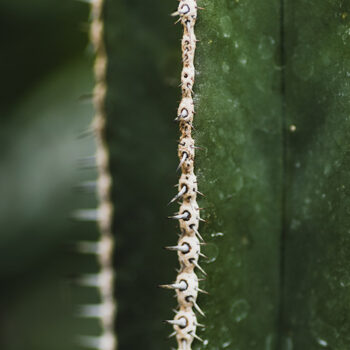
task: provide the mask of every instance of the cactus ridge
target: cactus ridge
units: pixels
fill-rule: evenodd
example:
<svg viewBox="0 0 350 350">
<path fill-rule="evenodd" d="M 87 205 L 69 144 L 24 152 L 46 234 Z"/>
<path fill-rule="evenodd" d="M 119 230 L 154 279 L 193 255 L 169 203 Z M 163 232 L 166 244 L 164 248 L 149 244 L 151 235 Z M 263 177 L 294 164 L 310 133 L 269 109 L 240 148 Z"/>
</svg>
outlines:
<svg viewBox="0 0 350 350">
<path fill-rule="evenodd" d="M 97 168 L 98 174 L 97 182 L 92 184 L 97 193 L 99 205 L 97 209 L 80 210 L 75 215 L 81 220 L 96 221 L 102 236 L 98 242 L 80 242 L 79 251 L 83 253 L 91 253 L 96 255 L 100 265 L 100 273 L 82 276 L 79 282 L 82 286 L 98 288 L 102 303 L 95 305 L 82 305 L 79 310 L 78 316 L 82 317 L 99 319 L 102 327 L 102 333 L 99 337 L 85 336 L 79 337 L 79 343 L 84 347 L 101 350 L 115 350 L 117 345 L 114 329 L 114 324 L 116 309 L 116 305 L 114 297 L 114 284 L 115 276 L 113 265 L 114 240 L 112 232 L 113 208 L 111 197 L 112 180 L 109 169 L 109 153 L 105 135 L 106 118 L 105 101 L 107 89 L 106 80 L 107 56 L 104 41 L 104 29 L 102 16 L 104 4 L 104 0 L 90 0 L 92 19 L 90 35 L 96 56 L 94 65 L 95 83 L 93 98 L 95 109 L 95 115 L 91 128 L 96 137 L 97 151 L 93 161 Z M 84 164 L 89 163 L 85 160 Z"/>
<path fill-rule="evenodd" d="M 179 122 L 180 136 L 178 147 L 178 155 L 180 162 L 178 168 L 182 170 L 178 185 L 178 192 L 169 203 L 182 199 L 181 205 L 178 213 L 171 217 L 179 221 L 181 233 L 177 245 L 166 249 L 177 251 L 180 267 L 175 283 L 161 286 L 176 291 L 178 306 L 174 319 L 166 321 L 174 327 L 172 335 L 176 337 L 179 350 L 190 350 L 194 339 L 201 340 L 196 333 L 198 325 L 195 310 L 204 316 L 203 312 L 197 304 L 197 297 L 199 292 L 205 292 L 199 289 L 199 284 L 195 269 L 199 270 L 205 274 L 204 270 L 200 267 L 198 261 L 201 254 L 200 250 L 202 237 L 199 232 L 200 212 L 197 202 L 198 189 L 196 176 L 194 172 L 195 143 L 192 137 L 194 110 L 194 104 L 192 96 L 195 77 L 194 58 L 196 46 L 196 37 L 194 31 L 198 9 L 196 0 L 180 0 L 177 11 L 171 15 L 179 17 L 178 21 L 183 25 L 183 36 L 181 41 L 183 66 L 181 76 L 181 87 L 182 97 L 175 120 Z"/>
</svg>

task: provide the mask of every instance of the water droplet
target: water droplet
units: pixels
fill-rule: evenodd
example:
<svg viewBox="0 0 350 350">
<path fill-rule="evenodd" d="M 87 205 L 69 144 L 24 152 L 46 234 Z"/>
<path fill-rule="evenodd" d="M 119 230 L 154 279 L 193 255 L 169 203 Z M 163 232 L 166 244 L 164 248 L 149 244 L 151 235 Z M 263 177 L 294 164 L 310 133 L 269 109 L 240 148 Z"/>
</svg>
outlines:
<svg viewBox="0 0 350 350">
<path fill-rule="evenodd" d="M 265 36 L 263 37 L 262 37 L 258 46 L 258 48 L 261 54 L 261 58 L 265 60 L 271 58 L 273 55 L 274 53 L 275 39 L 269 36 Z"/>
<path fill-rule="evenodd" d="M 242 65 L 246 65 L 247 63 L 247 58 L 244 56 L 243 56 L 239 58 L 239 63 Z"/>
<path fill-rule="evenodd" d="M 224 342 L 222 345 L 222 348 L 227 348 L 231 345 L 231 341 L 226 341 L 228 342 Z"/>
<path fill-rule="evenodd" d="M 213 237 L 223 237 L 224 235 L 224 233 L 220 232 L 216 233 L 212 233 L 211 236 L 211 237 L 215 238 Z"/>
<path fill-rule="evenodd" d="M 325 165 L 324 170 L 324 175 L 326 175 L 326 176 L 330 174 L 332 169 L 331 163 L 330 165 L 329 163 Z"/>
<path fill-rule="evenodd" d="M 230 17 L 228 16 L 224 16 L 220 18 L 219 24 L 221 28 L 222 32 L 222 36 L 225 38 L 229 38 L 231 37 L 232 29 L 232 21 Z"/>
<path fill-rule="evenodd" d="M 231 308 L 231 312 L 233 316 L 235 321 L 238 323 L 245 319 L 248 315 L 250 307 L 250 306 L 246 300 L 242 299 L 240 299 L 233 304 Z"/>
<path fill-rule="evenodd" d="M 222 70 L 224 73 L 228 73 L 230 71 L 230 67 L 228 63 L 227 62 L 223 62 L 222 65 Z"/>
<path fill-rule="evenodd" d="M 207 244 L 203 246 L 202 250 L 203 254 L 207 256 L 209 258 L 207 259 L 203 259 L 202 261 L 208 264 L 213 262 L 216 261 L 217 258 L 219 253 L 219 249 L 216 244 L 212 243 L 207 243 Z"/>
<path fill-rule="evenodd" d="M 322 346 L 323 347 L 327 347 L 328 345 L 328 344 L 325 340 L 321 339 L 317 339 L 318 344 Z"/>
</svg>

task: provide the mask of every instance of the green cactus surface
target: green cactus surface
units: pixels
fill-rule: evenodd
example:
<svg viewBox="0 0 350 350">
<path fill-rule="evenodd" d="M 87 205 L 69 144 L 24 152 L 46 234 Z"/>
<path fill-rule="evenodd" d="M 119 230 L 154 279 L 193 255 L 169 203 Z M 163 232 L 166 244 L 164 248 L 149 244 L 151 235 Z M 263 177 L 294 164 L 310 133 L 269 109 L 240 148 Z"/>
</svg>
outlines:
<svg viewBox="0 0 350 350">
<path fill-rule="evenodd" d="M 201 295 L 197 302 L 207 315 L 198 319 L 206 327 L 197 333 L 205 342 L 194 342 L 193 349 L 272 350 L 346 349 L 349 343 L 349 238 L 348 197 L 349 153 L 348 149 L 350 40 L 350 7 L 340 0 L 318 1 L 289 1 L 197 0 L 201 8 L 195 30 L 198 41 L 195 61 L 196 79 L 194 88 L 195 118 L 193 135 L 197 146 L 195 166 L 199 189 L 205 195 L 199 202 L 205 223 L 201 223 L 200 230 L 207 244 L 202 251 L 208 258 L 199 261 L 209 276 L 199 285 L 210 294 Z M 107 81 L 107 138 L 111 153 L 111 169 L 114 180 L 113 198 L 115 205 L 116 256 L 118 313 L 116 324 L 120 349 L 159 349 L 173 346 L 164 342 L 167 330 L 160 320 L 174 317 L 170 310 L 177 305 L 167 293 L 156 288 L 158 284 L 172 282 L 176 277 L 177 257 L 160 250 L 164 245 L 175 244 L 178 227 L 165 219 L 177 209 L 166 204 L 176 192 L 177 126 L 173 124 L 180 95 L 181 52 L 180 48 L 181 28 L 173 26 L 170 15 L 178 3 L 158 1 L 152 5 L 141 0 L 105 1 L 105 36 L 108 60 Z"/>
<path fill-rule="evenodd" d="M 350 300 L 349 285 L 350 258 L 349 174 L 350 168 L 349 137 L 350 49 L 349 22 L 350 4 L 342 1 L 287 1 L 285 5 L 285 59 L 286 177 L 286 213 L 284 225 L 284 241 L 285 251 L 283 299 L 283 341 L 279 349 L 306 349 L 310 350 L 329 349 L 335 350 L 348 349 L 350 342 Z"/>
</svg>

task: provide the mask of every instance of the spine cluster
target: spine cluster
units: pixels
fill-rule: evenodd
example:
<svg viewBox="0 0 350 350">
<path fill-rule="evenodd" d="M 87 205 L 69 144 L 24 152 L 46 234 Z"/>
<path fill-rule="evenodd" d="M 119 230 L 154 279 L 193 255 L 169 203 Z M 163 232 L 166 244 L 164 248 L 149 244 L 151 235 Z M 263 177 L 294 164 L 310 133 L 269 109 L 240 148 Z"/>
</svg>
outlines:
<svg viewBox="0 0 350 350">
<path fill-rule="evenodd" d="M 176 336 L 179 350 L 190 350 L 194 338 L 201 340 L 196 334 L 196 330 L 199 325 L 194 310 L 204 315 L 197 303 L 198 292 L 205 292 L 199 289 L 198 278 L 194 270 L 198 269 L 205 274 L 198 263 L 202 238 L 199 233 L 200 211 L 197 202 L 197 194 L 200 194 L 197 185 L 197 179 L 194 173 L 195 143 L 192 137 L 194 110 L 194 105 L 192 96 L 195 77 L 194 58 L 196 46 L 196 37 L 194 31 L 198 9 L 196 0 L 180 0 L 178 9 L 173 15 L 178 17 L 184 28 L 182 43 L 182 55 L 183 67 L 181 75 L 181 86 L 182 98 L 179 105 L 176 119 L 179 123 L 179 128 L 181 134 L 178 147 L 178 155 L 180 160 L 179 167 L 182 173 L 178 185 L 178 192 L 171 202 L 181 200 L 179 212 L 170 218 L 178 220 L 181 233 L 177 245 L 166 249 L 177 251 L 180 267 L 175 283 L 161 286 L 176 291 L 178 306 L 174 319 L 167 322 L 173 325 L 175 332 L 171 334 Z"/>
</svg>

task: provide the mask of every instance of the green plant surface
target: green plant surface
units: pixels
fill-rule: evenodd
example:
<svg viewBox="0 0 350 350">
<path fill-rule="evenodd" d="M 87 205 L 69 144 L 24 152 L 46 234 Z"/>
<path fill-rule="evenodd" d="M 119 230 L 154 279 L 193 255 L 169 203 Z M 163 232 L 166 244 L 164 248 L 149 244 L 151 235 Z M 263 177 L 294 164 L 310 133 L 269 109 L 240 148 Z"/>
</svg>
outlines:
<svg viewBox="0 0 350 350">
<path fill-rule="evenodd" d="M 199 298 L 199 303 L 208 316 L 200 322 L 208 325 L 199 335 L 205 339 L 204 349 L 261 349 L 261 343 L 267 349 L 272 349 L 275 344 L 279 302 L 279 255 L 282 208 L 282 146 L 280 39 L 280 6 L 278 1 L 251 5 L 225 1 L 219 4 L 203 1 L 198 5 L 207 8 L 201 12 L 196 31 L 199 42 L 196 61 L 197 77 L 195 88 L 195 103 L 197 107 L 195 122 L 197 144 L 206 150 L 197 152 L 196 166 L 200 190 L 206 195 L 200 206 L 205 207 L 204 218 L 209 221 L 201 227 L 208 245 L 204 250 L 210 261 L 201 263 L 210 276 L 202 285 L 211 295 Z M 173 186 L 178 179 L 175 173 L 177 128 L 172 122 L 176 114 L 177 101 L 180 97 L 180 89 L 176 88 L 180 78 L 181 53 L 180 48 L 181 28 L 173 27 L 169 15 L 177 4 L 159 2 L 150 8 L 144 1 L 107 1 L 105 7 L 105 26 L 108 61 L 107 82 L 107 134 L 112 156 L 111 169 L 115 184 L 114 201 L 116 208 L 116 258 L 117 280 L 116 285 L 118 306 L 117 329 L 120 349 L 146 349 L 165 348 L 166 326 L 161 325 L 162 319 L 174 317 L 170 310 L 177 305 L 163 290 L 157 291 L 154 286 L 175 280 L 176 257 L 159 251 L 162 246 L 176 243 L 177 226 L 167 223 L 165 217 L 177 209 L 166 208 L 166 204 L 175 192 Z"/>
<path fill-rule="evenodd" d="M 81 182 L 93 179 L 96 175 L 95 169 L 79 169 L 79 158 L 92 155 L 95 150 L 93 136 L 82 139 L 77 138 L 91 121 L 93 113 L 92 103 L 78 101 L 80 95 L 92 89 L 93 84 L 91 63 L 83 56 L 49 74 L 28 92 L 25 97 L 17 101 L 16 107 L 3 124 L 0 133 L 3 146 L 0 156 L 0 193 L 0 224 L 2 228 L 0 236 L 0 284 L 5 287 L 0 290 L 1 310 L 0 322 L 2 331 L 0 348 L 8 350 L 42 350 L 77 349 L 76 338 L 79 334 L 99 334 L 98 321 L 84 320 L 74 317 L 78 304 L 98 302 L 97 292 L 87 288 L 74 287 L 70 282 L 73 276 L 97 271 L 97 265 L 93 258 L 72 253 L 73 241 L 81 239 L 96 239 L 97 229 L 95 225 L 73 223 L 70 218 L 75 210 L 82 208 L 93 208 L 97 205 L 94 196 L 79 192 L 76 188 Z"/>
<path fill-rule="evenodd" d="M 350 246 L 349 185 L 350 159 L 349 146 L 350 42 L 349 30 L 350 26 L 350 4 L 343 1 L 287 1 L 285 5 L 285 56 L 286 68 L 285 72 L 286 132 L 287 153 L 286 164 L 286 196 L 284 296 L 283 308 L 284 338 L 281 349 L 298 349 L 319 350 L 324 349 L 341 350 L 349 348 L 350 340 Z"/>
<path fill-rule="evenodd" d="M 114 181 L 113 199 L 116 214 L 115 223 L 116 247 L 116 288 L 118 311 L 116 324 L 119 349 L 159 349 L 172 346 L 164 340 L 172 331 L 171 327 L 164 325 L 161 320 L 173 318 L 172 307 L 176 307 L 176 301 L 169 292 L 157 288 L 158 284 L 172 282 L 176 276 L 177 258 L 175 253 L 166 252 L 162 247 L 176 243 L 177 224 L 166 218 L 178 209 L 166 205 L 176 192 L 174 186 L 178 179 L 177 168 L 177 125 L 173 121 L 176 115 L 177 99 L 181 97 L 178 85 L 181 61 L 180 44 L 180 26 L 177 30 L 169 14 L 174 10 L 174 3 L 158 1 L 155 6 L 140 0 L 131 0 L 119 1 L 107 0 L 105 4 L 105 26 L 108 61 L 107 82 L 108 89 L 106 109 L 107 113 L 107 139 L 110 146 L 111 158 L 111 170 Z"/>
<path fill-rule="evenodd" d="M 248 349 L 274 349 L 276 338 L 279 308 L 280 242 L 282 207 L 282 120 L 280 48 L 280 2 L 204 1 L 197 3 L 206 9 L 200 12 L 196 31 L 199 41 L 196 58 L 197 77 L 195 87 L 195 103 L 197 110 L 195 121 L 195 138 L 197 145 L 205 149 L 197 152 L 196 161 L 199 189 L 206 196 L 200 202 L 200 207 L 204 207 L 204 223 L 201 230 L 208 245 L 203 252 L 210 257 L 207 263 L 203 260 L 202 265 L 208 274 L 204 287 L 211 295 L 199 298 L 199 304 L 206 313 L 206 318 L 199 320 L 208 326 L 199 335 L 205 340 L 203 348 L 199 344 L 194 348 L 243 350 Z"/>
<path fill-rule="evenodd" d="M 82 181 L 96 176 L 94 170 L 87 173 L 79 168 L 79 158 L 94 154 L 94 142 L 92 137 L 79 140 L 79 136 L 86 128 L 92 117 L 93 111 L 92 104 L 79 102 L 79 96 L 86 91 L 90 91 L 93 85 L 91 67 L 84 57 L 49 75 L 22 99 L 17 102 L 17 108 L 8 117 L 8 123 L 4 123 L 0 132 L 2 141 L 5 146 L 0 152 L 1 161 L 0 188 L 2 195 L 0 201 L 1 218 L 0 223 L 3 228 L 1 234 L 2 244 L 0 248 L 1 256 L 0 273 L 13 273 L 27 265 L 27 259 L 38 259 L 49 246 L 53 247 L 67 238 L 71 239 L 72 229 L 70 219 L 73 211 L 84 205 L 93 207 L 96 201 L 80 202 L 75 187 Z"/>
<path fill-rule="evenodd" d="M 349 297 L 348 180 L 349 166 L 347 137 L 350 53 L 348 49 L 350 10 L 343 1 L 335 0 L 324 2 L 281 1 L 199 0 L 198 5 L 205 8 L 200 14 L 195 30 L 198 40 L 195 64 L 196 69 L 194 138 L 198 147 L 195 165 L 199 188 L 205 195 L 200 201 L 206 223 L 202 223 L 200 231 L 208 244 L 202 249 L 209 259 L 200 263 L 209 275 L 200 285 L 211 294 L 199 296 L 198 303 L 207 316 L 198 318 L 206 327 L 197 333 L 205 343 L 194 342 L 194 349 L 267 350 L 346 349 L 349 343 Z M 165 221 L 173 209 L 165 205 L 175 192 L 172 187 L 176 182 L 176 127 L 172 124 L 180 94 L 176 86 L 180 79 L 180 48 L 181 28 L 174 29 L 168 16 L 177 4 L 158 1 L 154 7 L 140 0 L 124 1 L 107 0 L 104 10 L 108 61 L 107 136 L 111 152 L 111 169 L 114 180 L 113 198 L 116 208 L 115 224 L 118 315 L 117 328 L 120 349 L 151 349 L 169 347 L 164 341 L 166 327 L 161 325 L 162 318 L 172 318 L 171 307 L 177 305 L 165 293 L 154 288 L 157 284 L 171 282 L 175 277 L 176 257 L 159 251 L 160 247 L 175 243 L 177 226 Z"/>
</svg>

